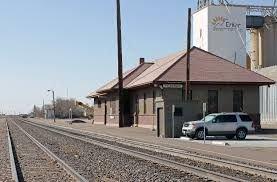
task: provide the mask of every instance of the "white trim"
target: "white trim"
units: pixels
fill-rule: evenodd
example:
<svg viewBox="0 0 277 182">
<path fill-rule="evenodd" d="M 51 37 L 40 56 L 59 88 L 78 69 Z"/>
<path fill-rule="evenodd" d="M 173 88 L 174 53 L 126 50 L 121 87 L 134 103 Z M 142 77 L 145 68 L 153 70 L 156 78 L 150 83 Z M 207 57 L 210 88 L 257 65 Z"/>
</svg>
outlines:
<svg viewBox="0 0 277 182">
<path fill-rule="evenodd" d="M 102 125 L 104 125 L 104 122 L 93 122 L 93 124 Z"/>
</svg>

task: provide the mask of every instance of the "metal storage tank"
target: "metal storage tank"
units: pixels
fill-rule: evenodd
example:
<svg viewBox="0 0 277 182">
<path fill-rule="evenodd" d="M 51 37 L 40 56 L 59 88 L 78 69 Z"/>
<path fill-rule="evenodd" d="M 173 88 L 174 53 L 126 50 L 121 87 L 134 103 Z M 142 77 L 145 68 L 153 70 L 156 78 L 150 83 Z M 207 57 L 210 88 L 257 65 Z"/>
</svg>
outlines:
<svg viewBox="0 0 277 182">
<path fill-rule="evenodd" d="M 260 68 L 268 67 L 270 66 L 277 65 L 277 23 L 274 17 L 266 16 L 268 17 L 264 17 L 264 23 L 262 27 L 252 27 L 250 31 L 251 45 L 250 44 L 251 69 L 254 70 Z M 258 17 L 253 17 L 251 18 L 255 19 Z"/>
<path fill-rule="evenodd" d="M 276 20 L 272 17 L 265 17 L 265 21 L 267 26 L 264 26 L 262 32 L 262 38 L 263 42 L 262 44 L 262 48 L 263 56 L 262 54 L 263 67 L 274 66 L 272 65 L 277 65 L 277 24 Z"/>
</svg>

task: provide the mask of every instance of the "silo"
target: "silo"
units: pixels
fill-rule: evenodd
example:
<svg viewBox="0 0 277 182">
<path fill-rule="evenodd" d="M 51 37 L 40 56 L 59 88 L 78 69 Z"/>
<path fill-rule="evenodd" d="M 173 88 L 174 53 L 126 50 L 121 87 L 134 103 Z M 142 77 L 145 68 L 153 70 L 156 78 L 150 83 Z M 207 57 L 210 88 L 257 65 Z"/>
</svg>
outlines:
<svg viewBox="0 0 277 182">
<path fill-rule="evenodd" d="M 246 67 L 246 55 L 247 55 L 245 43 L 246 41 L 246 7 L 236 6 L 229 6 L 226 9 L 226 5 L 217 5 L 211 4 L 197 11 L 193 15 L 193 45 L 200 48 L 233 62 L 234 63 Z"/>
<path fill-rule="evenodd" d="M 261 49 L 263 53 L 262 57 L 263 59 L 263 67 L 267 67 L 275 65 L 277 65 L 277 25 L 275 19 L 272 17 L 265 17 L 265 26 L 263 27 L 261 39 L 262 39 L 262 42 Z"/>
<path fill-rule="evenodd" d="M 254 70 L 258 68 L 259 64 L 259 33 L 258 29 L 251 29 L 250 34 L 251 41 L 250 50 L 251 66 L 251 70 Z"/>
</svg>

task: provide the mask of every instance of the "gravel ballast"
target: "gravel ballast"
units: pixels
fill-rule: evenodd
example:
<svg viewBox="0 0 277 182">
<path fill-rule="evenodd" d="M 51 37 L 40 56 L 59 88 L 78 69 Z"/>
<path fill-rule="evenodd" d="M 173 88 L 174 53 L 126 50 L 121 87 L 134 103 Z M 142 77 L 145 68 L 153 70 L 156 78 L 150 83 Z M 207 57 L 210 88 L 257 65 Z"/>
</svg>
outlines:
<svg viewBox="0 0 277 182">
<path fill-rule="evenodd" d="M 33 126 L 23 123 L 17 122 L 21 126 L 35 138 L 58 156 L 82 175 L 91 181 L 191 181 L 211 181 L 183 171 L 170 168 L 148 161 L 144 160 L 118 152 L 81 141 Z"/>
<path fill-rule="evenodd" d="M 12 142 L 14 146 L 15 152 L 15 158 L 16 166 L 18 174 L 19 181 L 67 181 L 72 182 L 70 181 L 75 181 L 56 161 L 52 159 L 43 151 L 35 144 L 15 125 L 11 122 L 9 122 L 9 125 Z"/>
<path fill-rule="evenodd" d="M 275 181 L 277 180 L 269 179 L 258 174 L 252 174 L 245 171 L 242 171 L 227 167 L 219 166 L 212 163 L 203 162 L 194 160 L 191 159 L 178 157 L 162 153 L 156 152 L 142 148 L 134 147 L 120 143 L 113 141 L 95 137 L 91 136 L 86 136 L 87 138 L 114 145 L 129 149 L 138 151 L 152 155 L 157 156 L 174 161 L 184 164 L 188 164 L 191 166 L 193 166 L 206 169 L 210 171 L 220 172 L 220 173 L 228 175 L 242 179 L 247 180 L 258 182 L 263 182 L 267 181 L 272 182 L 270 181 Z"/>
<path fill-rule="evenodd" d="M 8 138 L 6 124 L 5 119 L 0 119 L 0 156 L 0 181 L 12 181 L 12 177 L 10 161 L 9 154 L 8 142 Z"/>
</svg>

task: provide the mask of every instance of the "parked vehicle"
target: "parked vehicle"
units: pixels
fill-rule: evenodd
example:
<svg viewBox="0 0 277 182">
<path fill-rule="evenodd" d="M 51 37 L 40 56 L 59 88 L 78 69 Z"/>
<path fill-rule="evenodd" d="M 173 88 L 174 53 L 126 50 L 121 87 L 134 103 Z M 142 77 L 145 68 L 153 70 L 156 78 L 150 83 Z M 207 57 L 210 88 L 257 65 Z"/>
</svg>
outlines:
<svg viewBox="0 0 277 182">
<path fill-rule="evenodd" d="M 22 114 L 21 117 L 24 118 L 28 118 L 28 115 L 26 114 Z"/>
<path fill-rule="evenodd" d="M 206 136 L 226 136 L 227 139 L 232 139 L 236 136 L 237 140 L 244 140 L 246 137 L 248 133 L 253 132 L 255 131 L 253 122 L 249 115 L 244 113 L 215 113 L 213 114 L 207 115 L 206 117 L 201 120 L 197 121 L 193 121 L 187 122 L 184 123 L 182 129 L 182 133 L 187 136 L 192 138 L 203 139 L 204 139 L 204 120 L 205 122 L 205 130 Z"/>
</svg>

